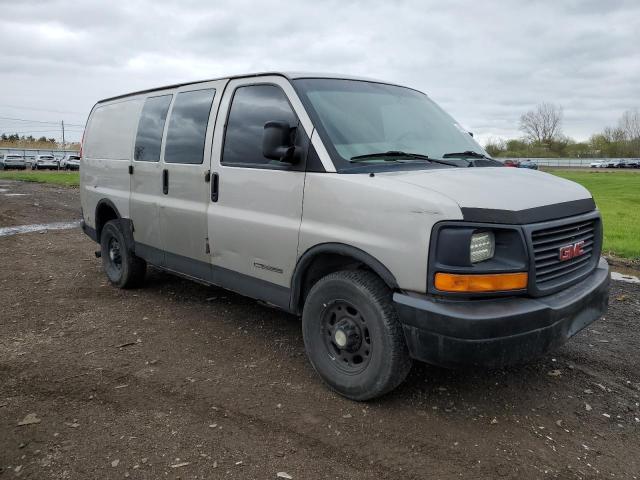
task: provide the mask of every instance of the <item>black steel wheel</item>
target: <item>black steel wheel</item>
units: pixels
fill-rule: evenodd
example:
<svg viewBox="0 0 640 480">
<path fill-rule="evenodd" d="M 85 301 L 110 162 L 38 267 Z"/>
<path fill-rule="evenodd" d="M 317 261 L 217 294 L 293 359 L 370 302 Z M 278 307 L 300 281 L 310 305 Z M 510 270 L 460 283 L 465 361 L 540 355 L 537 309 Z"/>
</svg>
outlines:
<svg viewBox="0 0 640 480">
<path fill-rule="evenodd" d="M 108 249 L 109 261 L 110 265 L 118 271 L 122 271 L 122 261 L 121 246 L 119 240 L 115 237 L 110 237 L 108 245 Z"/>
<path fill-rule="evenodd" d="M 308 357 L 313 367 L 326 384 L 340 394 L 353 400 L 364 401 L 378 397 L 392 390 L 405 380 L 412 364 L 405 341 L 403 331 L 391 299 L 392 292 L 378 276 L 371 272 L 357 270 L 332 273 L 319 280 L 311 289 L 306 298 L 302 318 L 303 337 Z"/>
<path fill-rule="evenodd" d="M 371 348 L 371 337 L 365 319 L 355 306 L 344 300 L 337 300 L 327 306 L 322 317 L 322 329 L 324 333 L 323 337 L 327 355 L 336 362 L 336 366 L 348 374 L 356 374 L 365 370 L 370 360 Z"/>
<path fill-rule="evenodd" d="M 143 282 L 146 272 L 146 262 L 134 254 L 127 243 L 120 227 L 120 220 L 113 220 L 106 223 L 102 230 L 100 238 L 101 254 L 104 269 L 110 282 L 115 286 L 122 288 L 130 288 L 138 286 Z"/>
</svg>

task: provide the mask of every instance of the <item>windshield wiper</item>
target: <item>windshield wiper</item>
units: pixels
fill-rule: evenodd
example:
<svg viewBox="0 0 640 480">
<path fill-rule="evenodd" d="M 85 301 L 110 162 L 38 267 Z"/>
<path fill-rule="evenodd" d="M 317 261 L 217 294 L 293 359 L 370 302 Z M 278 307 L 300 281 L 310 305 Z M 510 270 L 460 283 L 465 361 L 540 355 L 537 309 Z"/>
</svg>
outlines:
<svg viewBox="0 0 640 480">
<path fill-rule="evenodd" d="M 384 161 L 397 161 L 398 158 L 405 158 L 415 160 L 422 160 L 445 165 L 459 167 L 455 163 L 431 158 L 426 155 L 422 154 L 399 151 L 389 151 L 385 152 L 378 152 L 355 156 L 350 159 L 351 162 L 360 162 L 372 158 L 386 158 Z"/>
<path fill-rule="evenodd" d="M 474 151 L 466 150 L 468 151 L 460 152 L 455 152 L 447 153 L 442 156 L 444 158 L 457 158 L 455 157 L 462 158 L 468 157 L 473 158 L 482 158 L 489 159 L 491 158 L 487 156 Z"/>
<path fill-rule="evenodd" d="M 366 159 L 371 158 L 396 157 L 394 158 L 389 158 L 389 161 L 393 161 L 397 158 L 408 158 L 424 160 L 430 160 L 428 156 L 426 155 L 411 153 L 400 151 L 388 151 L 384 152 L 377 152 L 351 157 L 350 161 L 355 162 Z"/>
<path fill-rule="evenodd" d="M 466 162 L 468 167 L 476 167 L 503 166 L 501 163 L 486 155 L 473 151 L 468 150 L 463 152 L 453 152 L 444 154 L 442 158 L 458 158 Z M 470 161 L 469 158 L 475 159 Z"/>
</svg>

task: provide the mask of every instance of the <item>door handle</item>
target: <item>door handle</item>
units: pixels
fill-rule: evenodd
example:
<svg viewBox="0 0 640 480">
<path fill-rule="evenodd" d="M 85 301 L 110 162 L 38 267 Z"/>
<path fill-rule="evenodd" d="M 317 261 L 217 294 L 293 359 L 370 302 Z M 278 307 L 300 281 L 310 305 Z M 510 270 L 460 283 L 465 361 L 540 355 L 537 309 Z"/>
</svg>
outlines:
<svg viewBox="0 0 640 480">
<path fill-rule="evenodd" d="M 134 169 L 133 165 L 129 165 L 128 168 L 128 172 L 131 176 L 133 174 L 134 170 Z"/>
<path fill-rule="evenodd" d="M 164 194 L 168 194 L 169 188 L 169 171 L 166 169 L 164 169 L 163 172 L 163 192 Z"/>
<path fill-rule="evenodd" d="M 211 177 L 211 173 L 210 170 L 207 170 L 205 173 L 205 181 L 206 183 L 210 182 Z"/>
<path fill-rule="evenodd" d="M 211 191 L 211 198 L 212 202 L 216 202 L 218 201 L 219 193 L 219 177 L 218 173 L 214 172 L 212 173 L 211 174 L 211 182 L 212 186 Z"/>
</svg>

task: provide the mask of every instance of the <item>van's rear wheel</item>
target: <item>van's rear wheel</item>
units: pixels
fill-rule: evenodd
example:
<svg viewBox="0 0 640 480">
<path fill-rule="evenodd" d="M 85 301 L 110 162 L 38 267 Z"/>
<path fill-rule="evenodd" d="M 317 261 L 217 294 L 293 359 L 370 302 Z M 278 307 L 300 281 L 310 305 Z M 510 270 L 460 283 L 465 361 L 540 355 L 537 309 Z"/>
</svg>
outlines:
<svg viewBox="0 0 640 480">
<path fill-rule="evenodd" d="M 314 285 L 306 299 L 302 318 L 304 342 L 308 356 L 315 370 L 330 387 L 342 395 L 351 399 L 361 401 L 372 399 L 391 391 L 404 381 L 411 367 L 411 362 L 401 326 L 391 300 L 391 291 L 378 276 L 368 271 L 342 271 L 327 275 Z"/>
<path fill-rule="evenodd" d="M 102 230 L 100 241 L 103 266 L 109 280 L 113 285 L 122 288 L 132 288 L 141 285 L 144 280 L 146 272 L 146 262 L 142 259 L 134 255 L 127 244 L 124 236 L 118 225 L 118 220 L 113 220 L 106 223 Z"/>
</svg>

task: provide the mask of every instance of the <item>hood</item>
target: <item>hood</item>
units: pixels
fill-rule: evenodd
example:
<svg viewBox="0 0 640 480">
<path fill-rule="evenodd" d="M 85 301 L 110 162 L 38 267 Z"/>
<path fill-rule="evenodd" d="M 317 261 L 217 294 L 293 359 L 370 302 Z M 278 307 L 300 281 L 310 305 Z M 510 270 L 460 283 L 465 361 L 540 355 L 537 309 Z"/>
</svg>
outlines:
<svg viewBox="0 0 640 480">
<path fill-rule="evenodd" d="M 546 173 L 533 170 L 497 167 L 498 168 L 452 168 L 432 170 L 391 172 L 380 174 L 390 179 L 420 187 L 442 194 L 457 203 L 461 209 L 487 210 L 519 212 L 568 202 L 581 203 L 584 209 L 594 210 L 591 193 L 579 184 Z M 555 213 L 553 208 L 547 208 L 546 219 L 568 216 Z M 575 214 L 582 212 L 576 210 Z"/>
</svg>

